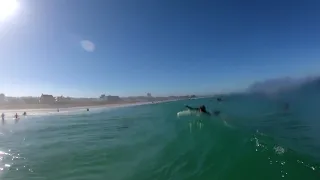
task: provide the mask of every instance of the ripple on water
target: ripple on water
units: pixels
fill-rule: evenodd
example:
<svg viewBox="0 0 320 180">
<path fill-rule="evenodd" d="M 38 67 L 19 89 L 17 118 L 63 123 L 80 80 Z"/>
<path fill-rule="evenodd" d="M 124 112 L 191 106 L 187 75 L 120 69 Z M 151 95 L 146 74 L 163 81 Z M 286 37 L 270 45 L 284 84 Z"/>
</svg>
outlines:
<svg viewBox="0 0 320 180">
<path fill-rule="evenodd" d="M 9 150 L 7 151 L 12 153 L 3 152 L 5 151 L 0 151 L 0 167 L 1 171 L 10 170 L 18 170 L 22 168 L 26 168 L 26 165 L 21 164 L 19 161 L 20 160 L 24 160 L 24 158 L 19 155 L 21 154 L 11 152 L 10 148 Z"/>
<path fill-rule="evenodd" d="M 295 156 L 291 155 L 295 153 L 292 150 L 292 152 L 281 146 L 277 145 L 272 146 L 270 142 L 266 142 L 265 136 L 261 136 L 260 134 L 255 134 L 251 140 L 254 144 L 255 151 L 264 154 L 269 154 L 268 158 L 267 160 L 269 165 L 274 167 L 280 170 L 280 175 L 283 179 L 284 178 L 289 175 L 289 170 L 292 173 L 290 170 L 293 166 L 295 167 L 306 168 L 313 171 L 317 171 L 320 169 L 316 165 L 312 165 L 304 162 L 304 161 L 297 159 L 292 159 L 290 158 Z M 284 154 L 289 153 L 289 156 Z M 285 167 L 288 165 L 289 163 L 289 167 Z"/>
</svg>

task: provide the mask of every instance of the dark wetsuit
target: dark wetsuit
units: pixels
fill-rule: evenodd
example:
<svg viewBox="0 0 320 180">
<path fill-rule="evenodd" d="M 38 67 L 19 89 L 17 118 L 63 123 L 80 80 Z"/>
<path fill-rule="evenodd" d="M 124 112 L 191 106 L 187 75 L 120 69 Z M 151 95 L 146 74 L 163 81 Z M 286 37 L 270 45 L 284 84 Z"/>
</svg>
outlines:
<svg viewBox="0 0 320 180">
<path fill-rule="evenodd" d="M 190 110 L 194 110 L 199 111 L 208 115 L 212 115 L 208 112 L 207 112 L 205 108 L 194 108 L 189 106 L 185 106 Z"/>
</svg>

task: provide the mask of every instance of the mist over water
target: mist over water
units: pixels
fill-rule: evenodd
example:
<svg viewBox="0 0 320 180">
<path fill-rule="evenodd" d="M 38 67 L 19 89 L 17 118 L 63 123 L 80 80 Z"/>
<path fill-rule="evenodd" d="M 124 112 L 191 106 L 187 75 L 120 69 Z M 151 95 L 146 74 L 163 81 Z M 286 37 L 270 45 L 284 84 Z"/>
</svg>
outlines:
<svg viewBox="0 0 320 180">
<path fill-rule="evenodd" d="M 0 128 L 0 176 L 4 179 L 78 179 L 94 179 L 130 180 L 157 179 L 161 180 L 176 179 L 291 179 L 319 179 L 320 164 L 320 115 L 318 110 L 320 93 L 317 81 L 303 86 L 283 92 L 271 94 L 236 94 L 223 96 L 223 101 L 219 103 L 213 98 L 181 101 L 106 109 L 93 110 L 89 112 L 81 112 L 57 113 L 49 115 L 35 115 L 22 118 L 16 123 L 9 118 Z M 206 105 L 209 110 L 221 110 L 221 117 L 192 116 L 177 117 L 176 113 L 184 109 L 185 104 L 192 106 Z"/>
</svg>

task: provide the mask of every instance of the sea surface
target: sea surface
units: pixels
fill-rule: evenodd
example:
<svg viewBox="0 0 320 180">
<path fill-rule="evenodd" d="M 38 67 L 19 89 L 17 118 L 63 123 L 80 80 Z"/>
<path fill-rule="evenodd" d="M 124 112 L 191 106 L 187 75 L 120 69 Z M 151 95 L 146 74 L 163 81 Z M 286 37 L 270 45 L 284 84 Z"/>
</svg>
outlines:
<svg viewBox="0 0 320 180">
<path fill-rule="evenodd" d="M 320 92 L 309 87 L 276 94 L 241 94 L 225 95 L 222 102 L 217 102 L 215 98 L 196 99 L 136 106 L 93 109 L 89 112 L 84 111 L 24 116 L 18 121 L 8 118 L 0 127 L 0 178 L 7 180 L 35 179 L 40 180 L 168 180 L 233 180 L 237 179 L 256 180 L 275 180 L 279 179 L 302 180 L 320 180 L 320 101 Z M 186 104 L 193 106 L 206 105 L 209 110 L 218 110 L 222 113 L 219 117 L 195 116 L 177 117 L 177 112 L 184 110 Z M 285 103 L 290 104 L 286 109 Z"/>
</svg>

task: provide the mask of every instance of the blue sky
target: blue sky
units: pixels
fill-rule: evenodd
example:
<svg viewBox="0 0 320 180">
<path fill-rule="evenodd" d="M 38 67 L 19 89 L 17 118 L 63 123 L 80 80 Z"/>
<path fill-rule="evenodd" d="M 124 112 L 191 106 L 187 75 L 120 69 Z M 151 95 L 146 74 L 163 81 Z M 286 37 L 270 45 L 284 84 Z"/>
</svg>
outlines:
<svg viewBox="0 0 320 180">
<path fill-rule="evenodd" d="M 29 0 L 21 1 L 19 8 L 15 14 L 0 23 L 0 65 L 2 72 L 0 79 L 0 90 L 9 95 L 18 96 L 48 94 L 90 97 L 95 97 L 103 93 L 122 96 L 135 95 L 143 95 L 150 91 L 153 95 L 200 94 L 243 89 L 255 80 L 286 76 L 296 77 L 317 74 L 320 68 L 319 62 L 320 48 L 320 4 L 317 0 L 311 1 L 280 0 L 256 1 L 223 0 L 219 1 L 145 0 Z M 92 42 L 94 46 L 87 42 Z"/>
</svg>

